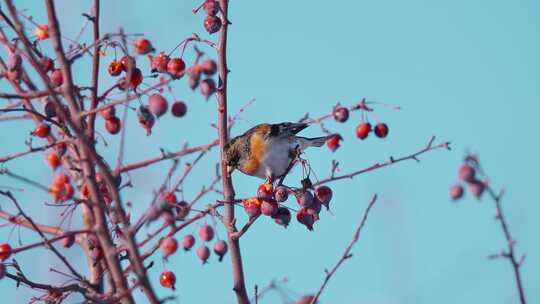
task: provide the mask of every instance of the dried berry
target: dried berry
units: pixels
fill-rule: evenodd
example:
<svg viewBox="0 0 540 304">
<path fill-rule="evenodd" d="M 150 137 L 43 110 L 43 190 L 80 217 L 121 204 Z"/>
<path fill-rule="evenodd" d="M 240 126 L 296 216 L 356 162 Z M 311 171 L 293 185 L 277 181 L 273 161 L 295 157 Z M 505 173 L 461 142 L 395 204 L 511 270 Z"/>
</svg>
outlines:
<svg viewBox="0 0 540 304">
<path fill-rule="evenodd" d="M 298 204 L 302 207 L 307 207 L 313 204 L 314 198 L 313 194 L 310 191 L 306 190 L 300 190 L 294 193 Z"/>
<path fill-rule="evenodd" d="M 278 186 L 275 190 L 274 193 L 274 197 L 277 202 L 285 202 L 288 198 L 288 191 L 286 187 L 282 186 Z"/>
<path fill-rule="evenodd" d="M 263 201 L 261 205 L 261 213 L 267 216 L 272 216 L 276 214 L 278 209 L 278 204 L 270 201 Z"/>
<path fill-rule="evenodd" d="M 296 217 L 298 222 L 306 226 L 310 231 L 313 230 L 313 225 L 315 222 L 315 216 L 305 208 L 301 208 L 297 213 Z"/>
<path fill-rule="evenodd" d="M 332 198 L 333 193 L 332 192 L 331 188 L 327 187 L 329 186 L 322 186 L 318 187 L 315 191 L 315 198 L 323 205 L 328 209 L 329 207 L 328 205 Z"/>
<path fill-rule="evenodd" d="M 140 125 L 147 131 L 147 135 L 150 135 L 151 133 L 152 128 L 155 122 L 155 118 L 154 116 L 149 110 L 147 106 L 140 106 L 138 109 L 137 114 L 139 122 Z"/>
<path fill-rule="evenodd" d="M 290 210 L 284 207 L 279 207 L 276 213 L 272 217 L 277 224 L 285 227 L 286 228 L 289 224 L 291 220 L 291 215 Z"/>
</svg>

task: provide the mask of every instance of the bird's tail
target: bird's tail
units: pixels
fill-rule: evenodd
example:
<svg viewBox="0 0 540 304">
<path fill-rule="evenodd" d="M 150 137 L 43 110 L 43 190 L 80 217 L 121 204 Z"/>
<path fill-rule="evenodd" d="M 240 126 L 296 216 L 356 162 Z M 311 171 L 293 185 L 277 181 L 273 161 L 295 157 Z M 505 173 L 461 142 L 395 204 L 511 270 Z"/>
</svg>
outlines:
<svg viewBox="0 0 540 304">
<path fill-rule="evenodd" d="M 300 143 L 300 147 L 302 150 L 308 147 L 320 147 L 324 145 L 326 141 L 332 137 L 334 135 L 328 135 L 330 136 L 317 137 L 313 138 L 297 137 L 298 138 Z"/>
</svg>

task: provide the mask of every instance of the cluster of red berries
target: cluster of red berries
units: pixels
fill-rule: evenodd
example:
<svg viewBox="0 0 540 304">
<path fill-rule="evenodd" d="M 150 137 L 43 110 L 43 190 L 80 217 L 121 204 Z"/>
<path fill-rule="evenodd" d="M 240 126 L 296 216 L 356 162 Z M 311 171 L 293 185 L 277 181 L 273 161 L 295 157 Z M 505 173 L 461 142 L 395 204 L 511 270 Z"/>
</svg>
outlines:
<svg viewBox="0 0 540 304">
<path fill-rule="evenodd" d="M 216 33 L 221 29 L 222 23 L 221 19 L 217 15 L 220 11 L 219 3 L 214 0 L 206 0 L 202 6 L 203 10 L 205 11 L 207 15 L 205 19 L 203 24 L 206 31 L 210 34 Z"/>
<path fill-rule="evenodd" d="M 136 65 L 136 58 L 126 55 L 119 60 L 114 60 L 109 64 L 108 71 L 111 76 L 118 76 L 125 72 L 125 76 L 120 79 L 117 83 L 117 86 L 120 90 L 133 89 L 137 88 L 143 81 L 143 75 L 140 69 Z"/>
<path fill-rule="evenodd" d="M 458 171 L 458 175 L 460 180 L 467 185 L 470 193 L 476 198 L 480 198 L 484 192 L 487 184 L 483 181 L 478 179 L 475 167 L 476 161 L 472 158 L 467 157 L 464 163 L 460 167 Z M 450 187 L 449 194 L 452 200 L 456 201 L 463 197 L 464 193 L 464 188 L 462 184 L 458 183 Z"/>
<path fill-rule="evenodd" d="M 361 122 L 356 129 L 356 137 L 362 140 L 366 139 L 372 131 L 373 131 L 378 138 L 384 138 L 388 135 L 389 131 L 388 125 L 384 123 L 377 123 L 374 128 L 369 122 Z M 339 105 L 334 108 L 332 114 L 334 120 L 341 123 L 345 123 L 349 118 L 350 113 L 348 108 Z M 326 143 L 328 148 L 332 151 L 337 150 L 340 146 L 340 141 L 344 139 L 340 134 L 334 134 Z"/>
<path fill-rule="evenodd" d="M 74 188 L 71 184 L 68 176 L 64 174 L 59 174 L 55 176 L 50 187 L 49 188 L 49 192 L 55 202 L 64 202 L 72 198 L 74 193 Z"/>
<path fill-rule="evenodd" d="M 291 220 L 291 213 L 289 208 L 279 204 L 286 202 L 291 192 L 294 195 L 301 208 L 297 212 L 296 218 L 298 222 L 306 226 L 309 230 L 313 230 L 313 225 L 319 218 L 319 214 L 323 205 L 328 209 L 330 201 L 332 197 L 332 190 L 326 186 L 317 187 L 313 192 L 307 187 L 300 189 L 294 189 L 283 186 L 279 186 L 274 190 L 272 184 L 266 183 L 259 186 L 256 197 L 245 199 L 242 201 L 246 213 L 251 218 L 261 215 L 269 216 L 279 225 L 287 227 Z"/>
</svg>

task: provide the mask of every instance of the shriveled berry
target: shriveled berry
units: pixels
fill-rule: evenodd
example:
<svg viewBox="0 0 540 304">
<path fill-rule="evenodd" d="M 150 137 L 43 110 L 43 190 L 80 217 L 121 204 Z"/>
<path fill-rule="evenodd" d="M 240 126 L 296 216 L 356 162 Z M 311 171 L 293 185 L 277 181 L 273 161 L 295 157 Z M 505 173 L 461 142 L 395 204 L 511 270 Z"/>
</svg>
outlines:
<svg viewBox="0 0 540 304">
<path fill-rule="evenodd" d="M 211 59 L 207 59 L 203 61 L 200 66 L 201 66 L 202 73 L 203 73 L 210 76 L 215 74 L 217 71 L 217 65 L 215 61 Z"/>
<path fill-rule="evenodd" d="M 266 201 L 266 200 L 262 202 L 261 207 L 261 213 L 268 216 L 272 216 L 276 214 L 277 213 L 278 207 L 277 203 L 272 202 L 270 201 Z"/>
<path fill-rule="evenodd" d="M 51 58 L 44 56 L 40 58 L 40 63 L 41 67 L 45 73 L 47 73 L 54 69 L 54 62 Z"/>
<path fill-rule="evenodd" d="M 336 121 L 339 122 L 343 123 L 347 121 L 349 117 L 349 111 L 347 108 L 343 107 L 336 107 L 333 112 L 333 116 Z"/>
<path fill-rule="evenodd" d="M 333 193 L 332 192 L 331 188 L 328 187 L 323 185 L 315 189 L 315 198 L 323 205 L 328 209 L 328 205 L 332 198 Z"/>
<path fill-rule="evenodd" d="M 205 79 L 201 81 L 200 86 L 200 91 L 202 95 L 208 99 L 210 96 L 216 92 L 216 85 L 214 80 L 209 78 L 210 79 Z"/>
<path fill-rule="evenodd" d="M 308 211 L 306 208 L 302 208 L 297 212 L 297 216 L 296 217 L 298 222 L 306 226 L 310 231 L 313 230 L 313 225 L 315 221 L 315 216 L 309 212 Z"/>
<path fill-rule="evenodd" d="M 33 135 L 42 138 L 44 138 L 50 135 L 50 133 L 51 129 L 49 125 L 44 123 L 41 123 L 41 124 L 37 126 L 35 130 L 33 131 Z"/>
<path fill-rule="evenodd" d="M 115 108 L 116 107 L 112 106 L 104 109 L 99 112 L 102 117 L 106 120 L 111 118 L 115 116 L 116 112 Z"/>
<path fill-rule="evenodd" d="M 204 245 L 202 245 L 202 246 L 198 248 L 196 253 L 199 258 L 203 263 L 204 265 L 208 259 L 210 255 L 210 251 L 208 247 Z"/>
<path fill-rule="evenodd" d="M 59 156 L 55 153 L 49 153 L 47 156 L 47 163 L 54 169 L 60 166 L 61 162 Z"/>
<path fill-rule="evenodd" d="M 219 17 L 211 15 L 209 15 L 205 18 L 204 23 L 204 27 L 206 31 L 210 34 L 217 33 L 215 32 L 219 31 L 222 25 L 221 20 Z"/>
<path fill-rule="evenodd" d="M 36 37 L 37 35 L 38 40 L 45 40 L 49 38 L 49 29 L 48 25 L 44 24 L 46 25 L 41 25 L 36 27 L 35 31 Z"/>
<path fill-rule="evenodd" d="M 178 101 L 174 102 L 171 108 L 171 112 L 173 116 L 178 117 L 182 117 L 186 114 L 187 110 L 187 107 L 185 103 L 181 101 Z"/>
<path fill-rule="evenodd" d="M 195 238 L 190 234 L 186 235 L 185 235 L 182 240 L 182 245 L 185 251 L 189 250 L 194 246 L 195 242 Z"/>
<path fill-rule="evenodd" d="M 389 130 L 388 126 L 384 123 L 379 123 L 375 126 L 374 131 L 375 135 L 380 138 L 385 138 L 388 134 Z"/>
<path fill-rule="evenodd" d="M 118 117 L 114 116 L 105 121 L 105 128 L 109 133 L 114 135 L 119 133 L 121 129 L 121 121 Z"/>
<path fill-rule="evenodd" d="M 274 200 L 273 193 L 273 187 L 271 183 L 264 183 L 259 186 L 257 192 L 257 197 L 261 200 L 266 200 L 270 201 Z"/>
<path fill-rule="evenodd" d="M 7 243 L 2 243 L 4 244 L 0 244 L 0 261 L 4 261 L 8 259 L 11 255 L 12 254 L 12 250 L 11 246 Z"/>
<path fill-rule="evenodd" d="M 249 198 L 251 199 L 247 199 L 243 200 L 243 204 L 246 214 L 248 214 L 249 218 L 252 218 L 260 215 L 261 213 L 261 206 L 262 202 L 257 198 Z"/>
<path fill-rule="evenodd" d="M 203 6 L 204 11 L 209 15 L 214 16 L 219 12 L 219 4 L 217 1 L 213 0 L 206 0 Z"/>
<path fill-rule="evenodd" d="M 218 240 L 214 245 L 214 252 L 219 258 L 220 263 L 227 252 L 228 248 L 228 246 L 226 242 L 222 240 Z"/>
<path fill-rule="evenodd" d="M 481 181 L 473 180 L 475 181 L 470 182 L 468 185 L 469 192 L 475 197 L 478 198 L 480 198 L 484 192 L 485 188 L 485 184 Z"/>
<path fill-rule="evenodd" d="M 50 76 L 50 80 L 53 85 L 57 87 L 63 84 L 63 75 L 61 71 L 62 70 L 56 69 L 54 70 L 53 70 Z"/>
<path fill-rule="evenodd" d="M 151 69 L 154 71 L 161 72 L 167 72 L 167 68 L 169 60 L 170 60 L 169 56 L 164 53 L 165 52 L 161 52 L 156 56 L 148 56 L 150 60 L 151 65 Z"/>
<path fill-rule="evenodd" d="M 198 231 L 199 237 L 204 241 L 211 241 L 214 237 L 214 232 L 213 228 L 209 225 L 207 224 L 205 224 L 201 226 Z"/>
<path fill-rule="evenodd" d="M 140 55 L 143 55 L 154 51 L 154 49 L 151 43 L 148 39 L 144 38 L 140 38 L 136 40 L 135 39 L 134 46 L 135 52 Z"/>
<path fill-rule="evenodd" d="M 339 148 L 340 146 L 340 141 L 343 139 L 341 135 L 337 134 L 335 134 L 331 136 L 326 142 L 327 147 L 333 152 Z"/>
<path fill-rule="evenodd" d="M 57 116 L 56 109 L 56 105 L 51 100 L 47 99 L 46 103 L 45 101 L 44 109 L 45 115 L 50 118 L 55 117 Z"/>
<path fill-rule="evenodd" d="M 462 186 L 458 184 L 457 185 L 453 185 L 449 190 L 449 194 L 451 198 L 451 199 L 455 201 L 460 199 L 463 196 L 464 192 L 463 186 Z"/>
<path fill-rule="evenodd" d="M 123 70 L 123 66 L 121 62 L 116 60 L 114 60 L 109 64 L 108 71 L 111 76 L 116 76 L 120 75 Z"/>
<path fill-rule="evenodd" d="M 128 81 L 129 87 L 134 88 L 138 87 L 142 82 L 143 78 L 143 76 L 141 70 L 138 68 L 134 68 L 131 72 L 131 76 Z"/>
<path fill-rule="evenodd" d="M 460 179 L 466 182 L 471 182 L 475 180 L 475 169 L 471 166 L 469 164 L 465 163 L 459 169 L 458 174 Z"/>
<path fill-rule="evenodd" d="M 125 55 L 118 61 L 120 61 L 122 68 L 124 71 L 128 72 L 133 69 L 136 68 L 136 62 L 134 58 L 130 56 L 126 55 Z"/>
<path fill-rule="evenodd" d="M 171 59 L 170 59 L 167 65 L 167 70 L 169 74 L 175 78 L 179 78 L 183 76 L 185 69 L 185 62 L 180 58 L 173 58 Z"/>
<path fill-rule="evenodd" d="M 274 193 L 274 197 L 277 202 L 285 202 L 288 198 L 288 191 L 286 187 L 282 186 L 278 186 L 275 190 Z"/>
<path fill-rule="evenodd" d="M 148 102 L 150 111 L 159 118 L 160 117 L 167 112 L 168 108 L 168 103 L 164 96 L 160 94 L 153 94 L 149 96 Z"/>
<path fill-rule="evenodd" d="M 167 257 L 171 255 L 177 251 L 178 245 L 177 240 L 172 237 L 165 237 L 162 241 L 160 245 L 160 248 L 164 257 Z"/>
<path fill-rule="evenodd" d="M 298 204 L 302 207 L 307 207 L 313 204 L 314 198 L 313 194 L 310 191 L 306 190 L 301 190 L 294 193 Z"/>
<path fill-rule="evenodd" d="M 73 245 L 75 241 L 75 237 L 73 233 L 69 233 L 62 239 L 62 243 L 63 247 L 68 248 L 69 248 Z"/>
<path fill-rule="evenodd" d="M 368 136 L 372 129 L 372 127 L 370 123 L 365 123 L 365 122 L 359 124 L 356 129 L 356 137 L 362 140 L 368 137 Z"/>
<path fill-rule="evenodd" d="M 175 289 L 176 279 L 176 278 L 173 272 L 169 271 L 165 271 L 160 274 L 160 280 L 159 278 L 160 284 L 160 285 L 166 288 L 170 288 L 174 290 Z"/>
<path fill-rule="evenodd" d="M 314 200 L 313 204 L 312 204 L 308 207 L 305 208 L 307 213 L 312 215 L 313 216 L 315 221 L 317 221 L 319 218 L 319 214 L 322 208 L 322 204 L 317 200 Z"/>
<path fill-rule="evenodd" d="M 291 215 L 290 210 L 284 207 L 279 207 L 276 213 L 272 217 L 277 224 L 285 227 L 286 228 L 289 224 L 291 220 Z"/>
</svg>

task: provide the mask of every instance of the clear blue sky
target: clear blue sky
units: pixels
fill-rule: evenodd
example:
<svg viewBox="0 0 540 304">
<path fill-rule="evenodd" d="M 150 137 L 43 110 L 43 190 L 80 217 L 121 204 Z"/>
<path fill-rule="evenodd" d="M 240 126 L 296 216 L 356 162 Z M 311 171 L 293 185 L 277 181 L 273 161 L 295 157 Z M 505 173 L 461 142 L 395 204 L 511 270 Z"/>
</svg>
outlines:
<svg viewBox="0 0 540 304">
<path fill-rule="evenodd" d="M 333 265 L 349 240 L 371 194 L 380 195 L 351 259 L 337 272 L 321 298 L 321 303 L 363 303 L 384 304 L 407 303 L 518 303 L 510 265 L 505 261 L 490 261 L 485 257 L 505 247 L 500 228 L 493 219 L 494 207 L 487 198 L 479 203 L 469 197 L 455 205 L 447 197 L 447 188 L 457 180 L 456 171 L 466 149 L 478 152 L 495 186 L 508 189 L 503 203 L 519 251 L 528 253 L 523 269 L 523 280 L 529 303 L 540 302 L 540 246 L 535 232 L 540 230 L 538 196 L 534 194 L 538 181 L 540 146 L 537 141 L 540 86 L 539 2 L 535 1 L 466 1 L 386 0 L 382 1 L 231 1 L 229 53 L 230 75 L 230 106 L 233 113 L 254 96 L 258 100 L 244 115 L 232 132 L 239 133 L 259 122 L 295 120 L 308 111 L 316 115 L 328 112 L 337 100 L 349 105 L 362 98 L 402 105 L 402 112 L 379 108 L 377 115 L 391 126 L 388 139 L 360 142 L 354 138 L 354 128 L 361 117 L 354 113 L 347 125 L 328 124 L 346 138 L 341 149 L 333 155 L 325 149 L 309 151 L 307 155 L 319 176 L 326 176 L 333 156 L 340 160 L 343 170 L 352 170 L 412 152 L 424 146 L 432 135 L 452 142 L 453 151 L 437 151 L 421 157 L 421 163 L 407 162 L 333 185 L 332 215 L 324 212 L 313 233 L 293 221 L 287 231 L 262 218 L 241 241 L 248 288 L 287 276 L 291 296 L 316 290 L 323 280 L 323 269 Z M 103 1 L 102 30 L 115 32 L 121 24 L 128 33 L 145 33 L 159 49 L 168 51 L 194 31 L 203 34 L 202 15 L 193 15 L 190 10 L 198 4 L 192 1 Z M 127 163 L 158 154 L 160 146 L 173 151 L 187 141 L 199 145 L 216 136 L 209 124 L 216 119 L 214 99 L 205 104 L 202 98 L 189 92 L 184 80 L 174 83 L 175 96 L 187 100 L 190 113 L 184 120 L 160 119 L 150 139 L 133 122 L 127 140 Z M 177 294 L 181 303 L 234 303 L 229 260 L 201 266 L 193 253 L 178 252 L 166 266 L 178 274 Z M 139 214 L 165 175 L 169 163 L 132 173 L 136 188 L 124 196 L 136 206 L 134 213 Z M 60 283 L 65 279 L 48 271 L 50 266 L 60 267 L 53 256 L 37 251 L 15 256 L 30 277 Z M 2 123 L 0 155 L 22 150 L 31 123 Z M 91 1 L 57 1 L 66 36 L 73 37 L 82 23 L 81 10 L 88 10 Z M 9 163 L 7 168 L 46 183 L 52 175 L 40 155 Z M 17 193 L 26 209 L 41 221 L 57 222 L 54 208 L 42 209 L 46 194 L 27 190 Z M 216 157 L 214 152 L 187 181 L 186 198 L 192 197 L 209 180 Z M 35 293 L 25 289 L 15 290 L 13 281 L 0 281 L 0 293 L 11 303 L 25 302 Z M 236 174 L 234 182 L 239 196 L 253 195 L 259 181 Z M 16 1 L 44 23 L 43 4 L 34 1 Z M 89 64 L 82 62 L 74 67 L 79 80 L 89 82 Z M 155 283 L 163 266 L 158 256 L 150 273 Z M 23 187 L 17 183 L 0 175 L 0 186 Z M 111 144 L 104 156 L 113 163 L 116 144 Z M 280 303 L 276 293 L 262 299 L 261 303 Z M 7 240 L 9 229 L 0 229 L 0 240 Z M 156 284 L 160 297 L 172 294 Z M 22 232 L 24 243 L 37 239 Z M 68 255 L 76 259 L 81 253 L 72 248 Z M 314 136 L 320 133 L 315 126 L 305 133 Z M 105 76 L 101 85 L 111 84 L 109 77 Z M 16 244 L 17 231 L 9 239 Z"/>
</svg>

